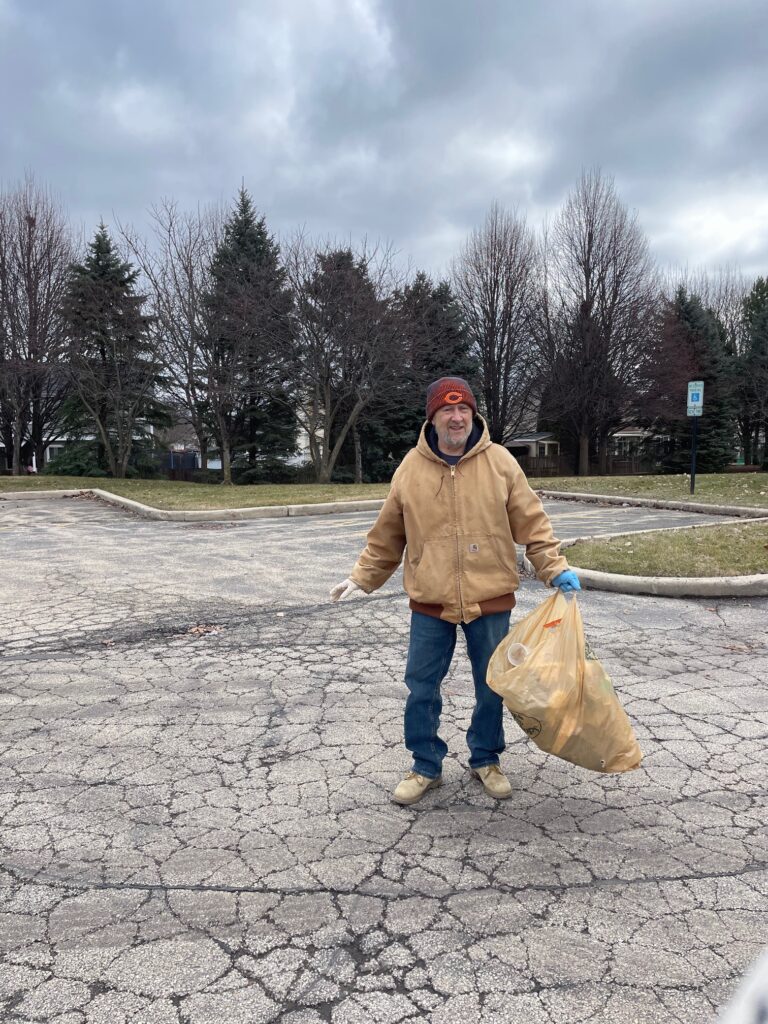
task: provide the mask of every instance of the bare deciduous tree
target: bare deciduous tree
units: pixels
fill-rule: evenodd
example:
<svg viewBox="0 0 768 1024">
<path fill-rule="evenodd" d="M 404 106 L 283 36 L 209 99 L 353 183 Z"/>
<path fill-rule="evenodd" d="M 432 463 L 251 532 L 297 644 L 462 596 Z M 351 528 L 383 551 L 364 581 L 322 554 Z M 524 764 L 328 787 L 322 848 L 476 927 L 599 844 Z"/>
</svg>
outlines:
<svg viewBox="0 0 768 1024">
<path fill-rule="evenodd" d="M 35 455 L 38 466 L 42 466 L 46 447 L 61 436 L 60 410 L 68 391 L 68 379 L 60 362 L 64 346 L 64 337 L 61 304 L 73 251 L 70 232 L 59 203 L 29 175 L 15 190 L 0 195 L 0 420 L 6 451 L 12 453 L 12 468 L 15 476 L 22 472 L 22 450 L 27 447 Z"/>
<path fill-rule="evenodd" d="M 657 297 L 654 269 L 645 237 L 634 214 L 630 214 L 617 195 L 612 179 L 595 170 L 583 173 L 542 243 L 547 297 L 541 304 L 537 330 L 538 352 L 547 381 L 544 404 L 550 416 L 568 424 L 579 441 L 579 475 L 588 475 L 590 442 L 598 445 L 601 473 L 607 469 L 607 442 L 612 432 L 635 413 L 636 399 L 642 395 L 646 382 L 648 342 L 653 328 Z"/>
<path fill-rule="evenodd" d="M 480 360 L 481 387 L 491 439 L 498 443 L 508 442 L 520 428 L 529 409 L 529 399 L 535 376 L 531 342 L 531 311 L 536 289 L 537 265 L 535 239 L 522 214 L 517 211 L 507 211 L 493 203 L 482 227 L 473 231 L 453 265 L 453 288 L 471 340 Z"/>
<path fill-rule="evenodd" d="M 307 435 L 311 457 L 319 483 L 329 481 L 347 435 L 356 428 L 360 415 L 376 396 L 381 396 L 394 386 L 397 370 L 402 368 L 404 355 L 403 337 L 388 302 L 397 283 L 393 271 L 393 252 L 389 249 L 340 247 L 331 242 L 316 244 L 300 232 L 287 247 L 285 264 L 294 299 L 294 399 L 297 418 Z"/>
<path fill-rule="evenodd" d="M 208 324 L 206 299 L 211 287 L 211 266 L 215 251 L 221 240 L 224 214 L 220 207 L 210 207 L 192 212 L 180 212 L 175 201 L 167 199 L 151 210 L 155 244 L 151 246 L 131 228 L 121 227 L 121 234 L 147 282 L 154 319 L 152 330 L 156 354 L 162 364 L 166 387 L 174 405 L 183 410 L 198 440 L 202 469 L 206 468 L 211 434 L 207 355 L 204 343 Z"/>
</svg>

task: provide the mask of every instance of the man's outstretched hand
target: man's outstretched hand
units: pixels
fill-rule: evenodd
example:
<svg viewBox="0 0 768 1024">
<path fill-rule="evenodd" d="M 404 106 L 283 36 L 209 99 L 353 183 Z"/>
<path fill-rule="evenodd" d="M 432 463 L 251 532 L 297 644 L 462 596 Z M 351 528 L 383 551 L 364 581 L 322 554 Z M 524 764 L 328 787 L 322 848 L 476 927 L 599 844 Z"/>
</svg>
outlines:
<svg viewBox="0 0 768 1024">
<path fill-rule="evenodd" d="M 336 603 L 349 597 L 358 591 L 362 591 L 361 587 L 350 579 L 345 579 L 343 582 L 334 587 L 330 591 L 331 602 Z"/>
<path fill-rule="evenodd" d="M 552 585 L 560 589 L 562 593 L 581 591 L 580 583 L 576 574 L 571 570 L 567 570 L 552 579 Z"/>
</svg>

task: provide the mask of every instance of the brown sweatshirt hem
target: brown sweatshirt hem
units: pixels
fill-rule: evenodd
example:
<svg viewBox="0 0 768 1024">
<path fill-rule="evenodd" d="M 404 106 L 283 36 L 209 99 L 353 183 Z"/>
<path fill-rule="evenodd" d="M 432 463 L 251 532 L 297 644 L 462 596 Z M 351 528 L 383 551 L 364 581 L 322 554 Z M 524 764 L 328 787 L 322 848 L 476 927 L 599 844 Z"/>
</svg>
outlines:
<svg viewBox="0 0 768 1024">
<path fill-rule="evenodd" d="M 515 593 L 509 593 L 479 603 L 481 615 L 492 614 L 512 610 L 516 604 Z M 444 606 L 440 604 L 425 604 L 410 599 L 409 606 L 412 611 L 438 618 L 442 617 Z"/>
</svg>

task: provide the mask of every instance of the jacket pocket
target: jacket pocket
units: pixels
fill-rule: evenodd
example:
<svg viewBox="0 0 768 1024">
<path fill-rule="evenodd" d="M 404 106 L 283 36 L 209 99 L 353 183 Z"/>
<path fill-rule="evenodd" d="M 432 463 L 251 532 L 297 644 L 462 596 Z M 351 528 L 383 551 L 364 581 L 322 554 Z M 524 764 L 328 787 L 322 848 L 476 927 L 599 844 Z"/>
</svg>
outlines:
<svg viewBox="0 0 768 1024">
<path fill-rule="evenodd" d="M 463 599 L 465 604 L 485 601 L 514 591 L 519 583 L 516 565 L 516 553 L 511 536 L 507 545 L 502 538 L 492 535 L 478 535 L 461 537 L 462 567 L 461 582 Z"/>
<path fill-rule="evenodd" d="M 458 580 L 456 562 L 456 538 L 437 538 L 423 542 L 420 549 L 407 557 L 404 568 L 404 587 L 409 596 L 418 603 L 451 605 L 458 604 Z"/>
</svg>

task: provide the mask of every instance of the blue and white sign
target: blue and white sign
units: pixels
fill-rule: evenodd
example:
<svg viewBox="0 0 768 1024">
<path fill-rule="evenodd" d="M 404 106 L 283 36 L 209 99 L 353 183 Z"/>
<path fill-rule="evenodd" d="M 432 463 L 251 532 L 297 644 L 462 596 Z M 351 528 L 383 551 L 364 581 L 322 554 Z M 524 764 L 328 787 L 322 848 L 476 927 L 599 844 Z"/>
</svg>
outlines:
<svg viewBox="0 0 768 1024">
<path fill-rule="evenodd" d="M 687 416 L 690 417 L 702 416 L 703 412 L 703 401 L 704 381 L 690 381 L 688 385 L 687 410 Z"/>
</svg>

